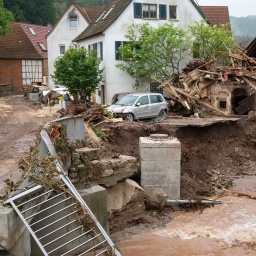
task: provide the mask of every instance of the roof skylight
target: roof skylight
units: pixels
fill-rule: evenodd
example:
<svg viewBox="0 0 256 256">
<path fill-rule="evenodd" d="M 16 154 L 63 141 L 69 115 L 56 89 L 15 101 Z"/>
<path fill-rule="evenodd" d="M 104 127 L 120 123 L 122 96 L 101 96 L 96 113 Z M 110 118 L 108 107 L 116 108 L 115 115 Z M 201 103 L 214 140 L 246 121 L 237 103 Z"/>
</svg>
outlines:
<svg viewBox="0 0 256 256">
<path fill-rule="evenodd" d="M 41 48 L 43 51 L 47 51 L 47 50 L 46 46 L 42 43 L 38 43 Z"/>
<path fill-rule="evenodd" d="M 108 15 L 113 9 L 115 5 L 113 5 L 110 9 L 102 18 L 103 19 L 105 19 Z"/>
<path fill-rule="evenodd" d="M 33 28 L 32 27 L 28 27 L 28 28 L 32 35 L 37 35 Z"/>
</svg>

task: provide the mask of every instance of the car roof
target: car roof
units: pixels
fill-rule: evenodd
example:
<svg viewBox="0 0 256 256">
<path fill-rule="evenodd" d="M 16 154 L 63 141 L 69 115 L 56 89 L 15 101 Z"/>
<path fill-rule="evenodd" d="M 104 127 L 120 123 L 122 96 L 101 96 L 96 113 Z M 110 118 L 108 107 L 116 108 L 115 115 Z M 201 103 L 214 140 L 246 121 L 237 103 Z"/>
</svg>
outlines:
<svg viewBox="0 0 256 256">
<path fill-rule="evenodd" d="M 130 93 L 126 95 L 129 96 L 127 95 L 131 96 L 137 96 L 150 95 L 163 95 L 159 93 L 150 93 L 144 92 L 146 93 Z"/>
</svg>

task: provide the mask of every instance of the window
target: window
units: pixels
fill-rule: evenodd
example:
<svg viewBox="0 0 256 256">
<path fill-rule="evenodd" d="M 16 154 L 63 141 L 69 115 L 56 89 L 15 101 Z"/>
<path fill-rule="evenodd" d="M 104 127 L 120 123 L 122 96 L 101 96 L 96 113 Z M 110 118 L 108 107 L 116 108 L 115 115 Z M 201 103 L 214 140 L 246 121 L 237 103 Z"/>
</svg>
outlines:
<svg viewBox="0 0 256 256">
<path fill-rule="evenodd" d="M 40 43 L 38 43 L 41 48 L 43 51 L 47 51 L 47 50 L 46 46 L 42 43 L 38 42 Z"/>
<path fill-rule="evenodd" d="M 149 103 L 149 101 L 148 96 L 143 96 L 136 102 L 139 103 L 142 105 L 150 104 Z"/>
<path fill-rule="evenodd" d="M 116 41 L 115 44 L 115 58 L 116 60 L 120 60 L 121 58 L 121 56 L 118 49 L 119 49 L 119 48 L 122 44 L 124 42 L 120 41 Z"/>
<path fill-rule="evenodd" d="M 169 18 L 172 19 L 177 19 L 177 6 L 169 6 Z"/>
<path fill-rule="evenodd" d="M 28 27 L 28 28 L 32 35 L 36 36 L 37 35 L 32 27 Z"/>
<path fill-rule="evenodd" d="M 163 100 L 161 96 L 157 95 L 150 95 L 150 98 L 151 104 L 163 102 Z"/>
<path fill-rule="evenodd" d="M 77 29 L 78 20 L 78 16 L 75 9 L 72 9 L 72 10 L 69 14 L 68 16 L 69 18 L 70 29 Z"/>
<path fill-rule="evenodd" d="M 132 60 L 134 51 L 138 50 L 140 49 L 140 45 L 135 43 L 135 44 L 128 41 L 116 41 L 115 44 L 115 59 L 118 60 Z M 120 54 L 119 49 L 120 46 L 126 46 L 126 51 L 124 51 L 124 54 Z M 129 52 L 128 50 L 129 48 Z"/>
<path fill-rule="evenodd" d="M 219 104 L 219 108 L 222 109 L 226 109 L 227 107 L 227 102 L 225 101 L 220 101 Z"/>
<path fill-rule="evenodd" d="M 98 18 L 95 22 L 96 23 L 100 20 L 105 13 L 105 11 L 103 11 L 103 12 Z"/>
<path fill-rule="evenodd" d="M 88 51 L 93 50 L 95 50 L 97 52 L 98 56 L 102 61 L 103 59 L 103 42 L 99 42 L 97 43 L 96 43 L 88 45 Z"/>
<path fill-rule="evenodd" d="M 156 19 L 157 17 L 157 5 L 153 4 L 143 4 L 143 9 L 142 7 L 143 14 L 143 18 Z"/>
<path fill-rule="evenodd" d="M 97 53 L 97 43 L 93 43 L 95 44 L 92 44 L 92 49 L 96 51 Z"/>
<path fill-rule="evenodd" d="M 77 27 L 78 23 L 77 18 L 73 18 L 71 19 L 70 20 L 70 29 L 77 29 Z"/>
<path fill-rule="evenodd" d="M 109 11 L 101 18 L 104 19 L 108 16 L 108 15 L 113 9 L 115 6 L 114 4 Z"/>
<path fill-rule="evenodd" d="M 134 18 L 137 18 L 156 19 L 158 18 L 157 7 L 159 10 L 159 19 L 162 20 L 166 20 L 167 18 L 167 6 L 163 4 L 158 4 L 160 5 L 154 4 L 150 4 L 134 3 Z"/>
<path fill-rule="evenodd" d="M 65 52 L 65 45 L 59 45 L 60 53 L 62 56 Z"/>
</svg>

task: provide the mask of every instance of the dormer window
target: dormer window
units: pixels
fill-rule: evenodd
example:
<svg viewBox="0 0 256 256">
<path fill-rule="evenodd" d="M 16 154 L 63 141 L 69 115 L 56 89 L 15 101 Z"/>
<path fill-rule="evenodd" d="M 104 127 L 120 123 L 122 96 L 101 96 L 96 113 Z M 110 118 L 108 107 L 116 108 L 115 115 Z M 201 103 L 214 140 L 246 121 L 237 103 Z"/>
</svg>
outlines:
<svg viewBox="0 0 256 256">
<path fill-rule="evenodd" d="M 69 13 L 69 19 L 70 29 L 77 29 L 78 23 L 78 17 L 74 9 Z"/>
</svg>

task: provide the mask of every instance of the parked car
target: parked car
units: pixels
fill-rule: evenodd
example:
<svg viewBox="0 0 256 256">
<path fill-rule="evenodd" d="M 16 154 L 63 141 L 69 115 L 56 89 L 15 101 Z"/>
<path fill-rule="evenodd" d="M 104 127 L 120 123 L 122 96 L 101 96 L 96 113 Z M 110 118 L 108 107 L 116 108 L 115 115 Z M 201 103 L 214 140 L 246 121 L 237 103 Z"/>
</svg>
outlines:
<svg viewBox="0 0 256 256">
<path fill-rule="evenodd" d="M 114 104 L 106 108 L 108 111 L 112 111 L 114 117 L 122 117 L 124 120 L 131 121 L 148 118 L 161 117 L 161 119 L 165 119 L 167 114 L 168 105 L 162 94 L 158 93 L 132 93 L 124 96 Z"/>
</svg>

